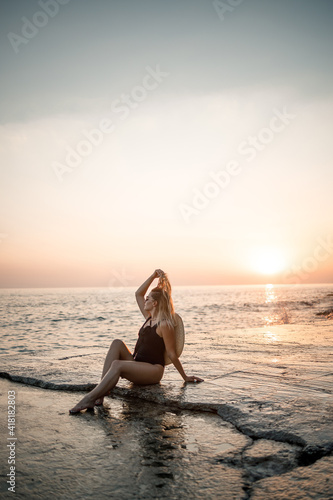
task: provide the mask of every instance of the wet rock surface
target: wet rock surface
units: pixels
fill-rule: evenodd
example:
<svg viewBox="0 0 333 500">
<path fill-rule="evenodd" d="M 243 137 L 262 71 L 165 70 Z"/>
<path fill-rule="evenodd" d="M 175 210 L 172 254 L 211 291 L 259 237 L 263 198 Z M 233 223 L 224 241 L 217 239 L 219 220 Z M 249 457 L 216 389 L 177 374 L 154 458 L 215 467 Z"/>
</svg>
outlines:
<svg viewBox="0 0 333 500">
<path fill-rule="evenodd" d="M 221 458 L 241 454 L 243 449 L 250 444 L 251 440 L 237 431 L 231 424 L 222 421 L 218 416 L 211 413 L 202 413 L 171 410 L 166 407 L 135 400 L 107 399 L 105 407 L 70 416 L 67 409 L 73 404 L 73 394 L 62 391 L 47 391 L 2 380 L 0 384 L 2 399 L 9 390 L 15 390 L 17 410 L 17 455 L 16 464 L 17 472 L 15 498 L 54 499 L 104 498 L 131 499 L 226 498 L 235 499 L 242 498 L 246 485 L 242 469 L 227 462 L 220 462 Z M 6 466 L 1 473 L 0 494 L 6 495 Z M 6 465 L 6 452 L 1 447 L 1 463 Z M 2 436 L 6 435 L 6 422 L 2 418 L 1 425 Z"/>
<path fill-rule="evenodd" d="M 308 500 L 312 499 L 319 500 L 331 500 L 333 497 L 333 488 L 332 484 L 333 470 L 333 457 L 327 457 L 320 460 L 311 466 L 307 467 L 301 467 L 279 477 L 272 478 L 259 481 L 254 485 L 251 497 L 254 500 L 266 500 L 269 498 L 273 498 L 277 500 L 284 500 L 288 497 L 288 500 Z"/>
<path fill-rule="evenodd" d="M 244 466 L 253 480 L 257 480 L 266 477 L 274 476 L 283 474 L 288 471 L 297 467 L 301 449 L 302 447 L 280 442 L 265 440 L 258 440 L 253 443 L 253 445 L 245 450 L 242 456 Z"/>
<path fill-rule="evenodd" d="M 44 359 L 27 357 L 23 367 L 15 365 L 15 359 L 9 355 L 4 359 L 2 376 L 13 381 L 0 380 L 4 394 L 9 386 L 16 390 L 19 398 L 18 430 L 21 434 L 20 488 L 17 495 L 28 495 L 31 490 L 36 498 L 67 498 L 69 488 L 72 498 L 110 498 L 111 491 L 114 498 L 218 498 L 247 500 L 251 498 L 270 499 L 333 499 L 332 472 L 333 432 L 333 417 L 332 326 L 317 328 L 309 326 L 286 325 L 277 327 L 228 332 L 228 346 L 222 336 L 206 351 L 197 352 L 198 340 L 187 343 L 182 362 L 186 372 L 206 378 L 203 384 L 184 384 L 173 367 L 167 367 L 161 385 L 137 387 L 122 379 L 105 402 L 107 407 L 71 417 L 66 413 L 82 396 L 79 391 L 89 391 L 99 379 L 105 353 L 75 354 Z M 38 386 L 30 387 L 19 382 Z"/>
<path fill-rule="evenodd" d="M 114 397 L 105 398 L 105 406 L 73 416 L 67 414 L 78 394 L 65 391 L 53 391 L 0 380 L 1 398 L 5 398 L 8 390 L 15 390 L 17 409 L 17 476 L 15 497 L 20 498 L 85 498 L 152 499 L 163 498 L 178 499 L 182 498 L 271 499 L 333 499 L 332 481 L 333 465 L 332 456 L 319 457 L 317 449 L 270 439 L 254 439 L 240 431 L 232 424 L 206 408 L 180 409 L 173 405 L 154 403 L 135 397 L 123 393 L 121 399 Z M 1 478 L 0 493 L 5 494 L 7 487 L 4 467 Z M 6 436 L 6 420 L 1 419 L 1 435 Z M 2 446 L 1 462 L 6 464 L 6 455 Z M 311 465 L 304 466 L 305 456 L 310 457 Z"/>
</svg>

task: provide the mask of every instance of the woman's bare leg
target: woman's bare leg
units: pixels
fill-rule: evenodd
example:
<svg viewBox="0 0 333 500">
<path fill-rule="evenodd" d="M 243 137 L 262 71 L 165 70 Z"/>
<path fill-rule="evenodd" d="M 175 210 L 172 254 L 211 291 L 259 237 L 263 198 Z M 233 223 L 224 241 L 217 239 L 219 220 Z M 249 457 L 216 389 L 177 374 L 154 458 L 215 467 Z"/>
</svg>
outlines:
<svg viewBox="0 0 333 500">
<path fill-rule="evenodd" d="M 130 361 L 134 359 L 131 353 L 124 342 L 120 340 L 114 340 L 111 344 L 104 363 L 101 380 L 110 368 L 113 361 L 118 360 L 126 360 Z"/>
<path fill-rule="evenodd" d="M 129 360 L 114 360 L 110 368 L 104 376 L 100 384 L 82 399 L 70 412 L 77 412 L 84 409 L 93 407 L 96 399 L 101 398 L 107 394 L 117 383 L 120 377 L 122 377 L 136 384 L 141 385 L 155 384 L 160 382 L 164 372 L 164 368 L 160 365 L 133 361 Z"/>
<path fill-rule="evenodd" d="M 113 361 L 118 360 L 129 360 L 129 361 L 133 360 L 133 356 L 128 349 L 125 343 L 118 339 L 113 341 L 106 356 L 102 372 L 101 381 L 104 376 L 110 368 Z M 103 397 L 99 397 L 94 403 L 99 406 L 103 404 Z"/>
</svg>

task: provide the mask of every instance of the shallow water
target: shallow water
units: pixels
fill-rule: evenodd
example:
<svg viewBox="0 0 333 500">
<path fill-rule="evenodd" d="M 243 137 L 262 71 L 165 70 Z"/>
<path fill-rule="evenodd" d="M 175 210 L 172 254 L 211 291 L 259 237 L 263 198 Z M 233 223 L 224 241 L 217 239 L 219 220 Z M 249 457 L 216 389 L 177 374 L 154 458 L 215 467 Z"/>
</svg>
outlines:
<svg viewBox="0 0 333 500">
<path fill-rule="evenodd" d="M 0 314 L 2 370 L 48 380 L 76 383 L 92 380 L 98 380 L 105 355 L 112 340 L 120 337 L 133 352 L 143 317 L 135 302 L 134 288 L 82 288 L 76 289 L 41 289 L 1 290 Z M 333 325 L 330 316 L 318 314 L 333 308 L 333 285 L 320 285 L 274 286 L 215 286 L 175 287 L 173 293 L 175 308 L 185 321 L 186 341 L 182 361 L 191 371 L 200 364 L 212 377 L 228 369 L 238 369 L 251 359 L 251 363 L 258 361 L 270 364 L 283 362 L 283 358 L 295 355 L 307 357 L 305 348 L 299 349 L 296 343 L 306 344 L 306 328 L 323 325 L 316 341 L 311 333 L 311 343 L 328 344 L 326 337 L 331 335 L 327 327 Z M 288 326 L 286 338 L 281 338 L 281 333 L 274 332 L 274 326 L 283 324 Z M 293 335 L 293 325 L 304 325 L 302 338 L 298 339 L 300 331 Z M 320 347 L 316 350 L 317 362 L 320 362 Z M 203 356 L 207 370 L 202 364 Z M 265 327 L 263 331 L 254 329 Z"/>
<path fill-rule="evenodd" d="M 1 344 L 0 351 L 3 360 L 14 364 L 15 368 L 26 368 L 33 363 L 35 376 L 38 376 L 38 363 L 50 362 L 50 375 L 52 375 L 51 362 L 57 360 L 95 355 L 102 358 L 111 341 L 120 337 L 133 351 L 137 338 L 137 334 L 143 319 L 135 301 L 134 288 L 80 288 L 76 289 L 41 289 L 1 290 L 0 314 Z M 175 308 L 183 318 L 186 332 L 186 345 L 192 356 L 203 350 L 211 363 L 223 354 L 221 347 L 225 346 L 229 351 L 235 348 L 239 354 L 243 349 L 248 350 L 248 342 L 255 351 L 253 335 L 238 335 L 241 330 L 285 324 L 324 325 L 332 324 L 328 316 L 319 314 L 333 308 L 333 285 L 271 286 L 215 286 L 175 287 L 173 293 Z M 263 340 L 268 344 L 276 345 L 273 334 L 268 329 Z"/>
</svg>

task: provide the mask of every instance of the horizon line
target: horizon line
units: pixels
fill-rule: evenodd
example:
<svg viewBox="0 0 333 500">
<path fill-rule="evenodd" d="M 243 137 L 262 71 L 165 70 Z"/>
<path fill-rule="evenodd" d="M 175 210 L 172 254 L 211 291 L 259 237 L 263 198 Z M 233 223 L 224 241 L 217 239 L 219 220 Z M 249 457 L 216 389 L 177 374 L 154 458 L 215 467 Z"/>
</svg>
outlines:
<svg viewBox="0 0 333 500">
<path fill-rule="evenodd" d="M 265 283 L 258 283 L 228 284 L 199 284 L 177 285 L 172 285 L 172 288 L 181 287 L 228 287 L 235 286 L 233 287 L 270 286 L 288 286 L 292 287 L 299 286 L 310 286 L 329 285 L 333 285 L 333 282 L 325 282 L 303 283 L 272 283 L 269 282 Z M 65 286 L 23 286 L 19 287 L 15 286 L 11 287 L 1 287 L 0 285 L 0 290 L 22 290 L 37 289 L 41 290 L 50 289 L 84 289 L 88 288 L 95 289 L 112 289 L 135 288 L 138 286 L 136 285 L 103 286 L 91 285 L 70 286 Z"/>
</svg>

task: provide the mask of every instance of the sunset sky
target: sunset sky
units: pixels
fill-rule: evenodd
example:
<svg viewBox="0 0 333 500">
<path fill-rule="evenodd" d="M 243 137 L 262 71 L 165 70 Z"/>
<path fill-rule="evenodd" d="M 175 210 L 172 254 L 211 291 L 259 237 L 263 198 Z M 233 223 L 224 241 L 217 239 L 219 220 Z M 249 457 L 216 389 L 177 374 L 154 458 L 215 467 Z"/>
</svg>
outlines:
<svg viewBox="0 0 333 500">
<path fill-rule="evenodd" d="M 157 267 L 167 271 L 175 285 L 197 284 L 308 283 L 333 282 L 333 194 L 332 139 L 333 91 L 332 81 L 333 7 L 332 0 L 246 0 L 242 1 L 168 0 L 14 0 L 0 5 L 1 44 L 0 181 L 0 287 L 107 286 L 136 286 Z"/>
</svg>

